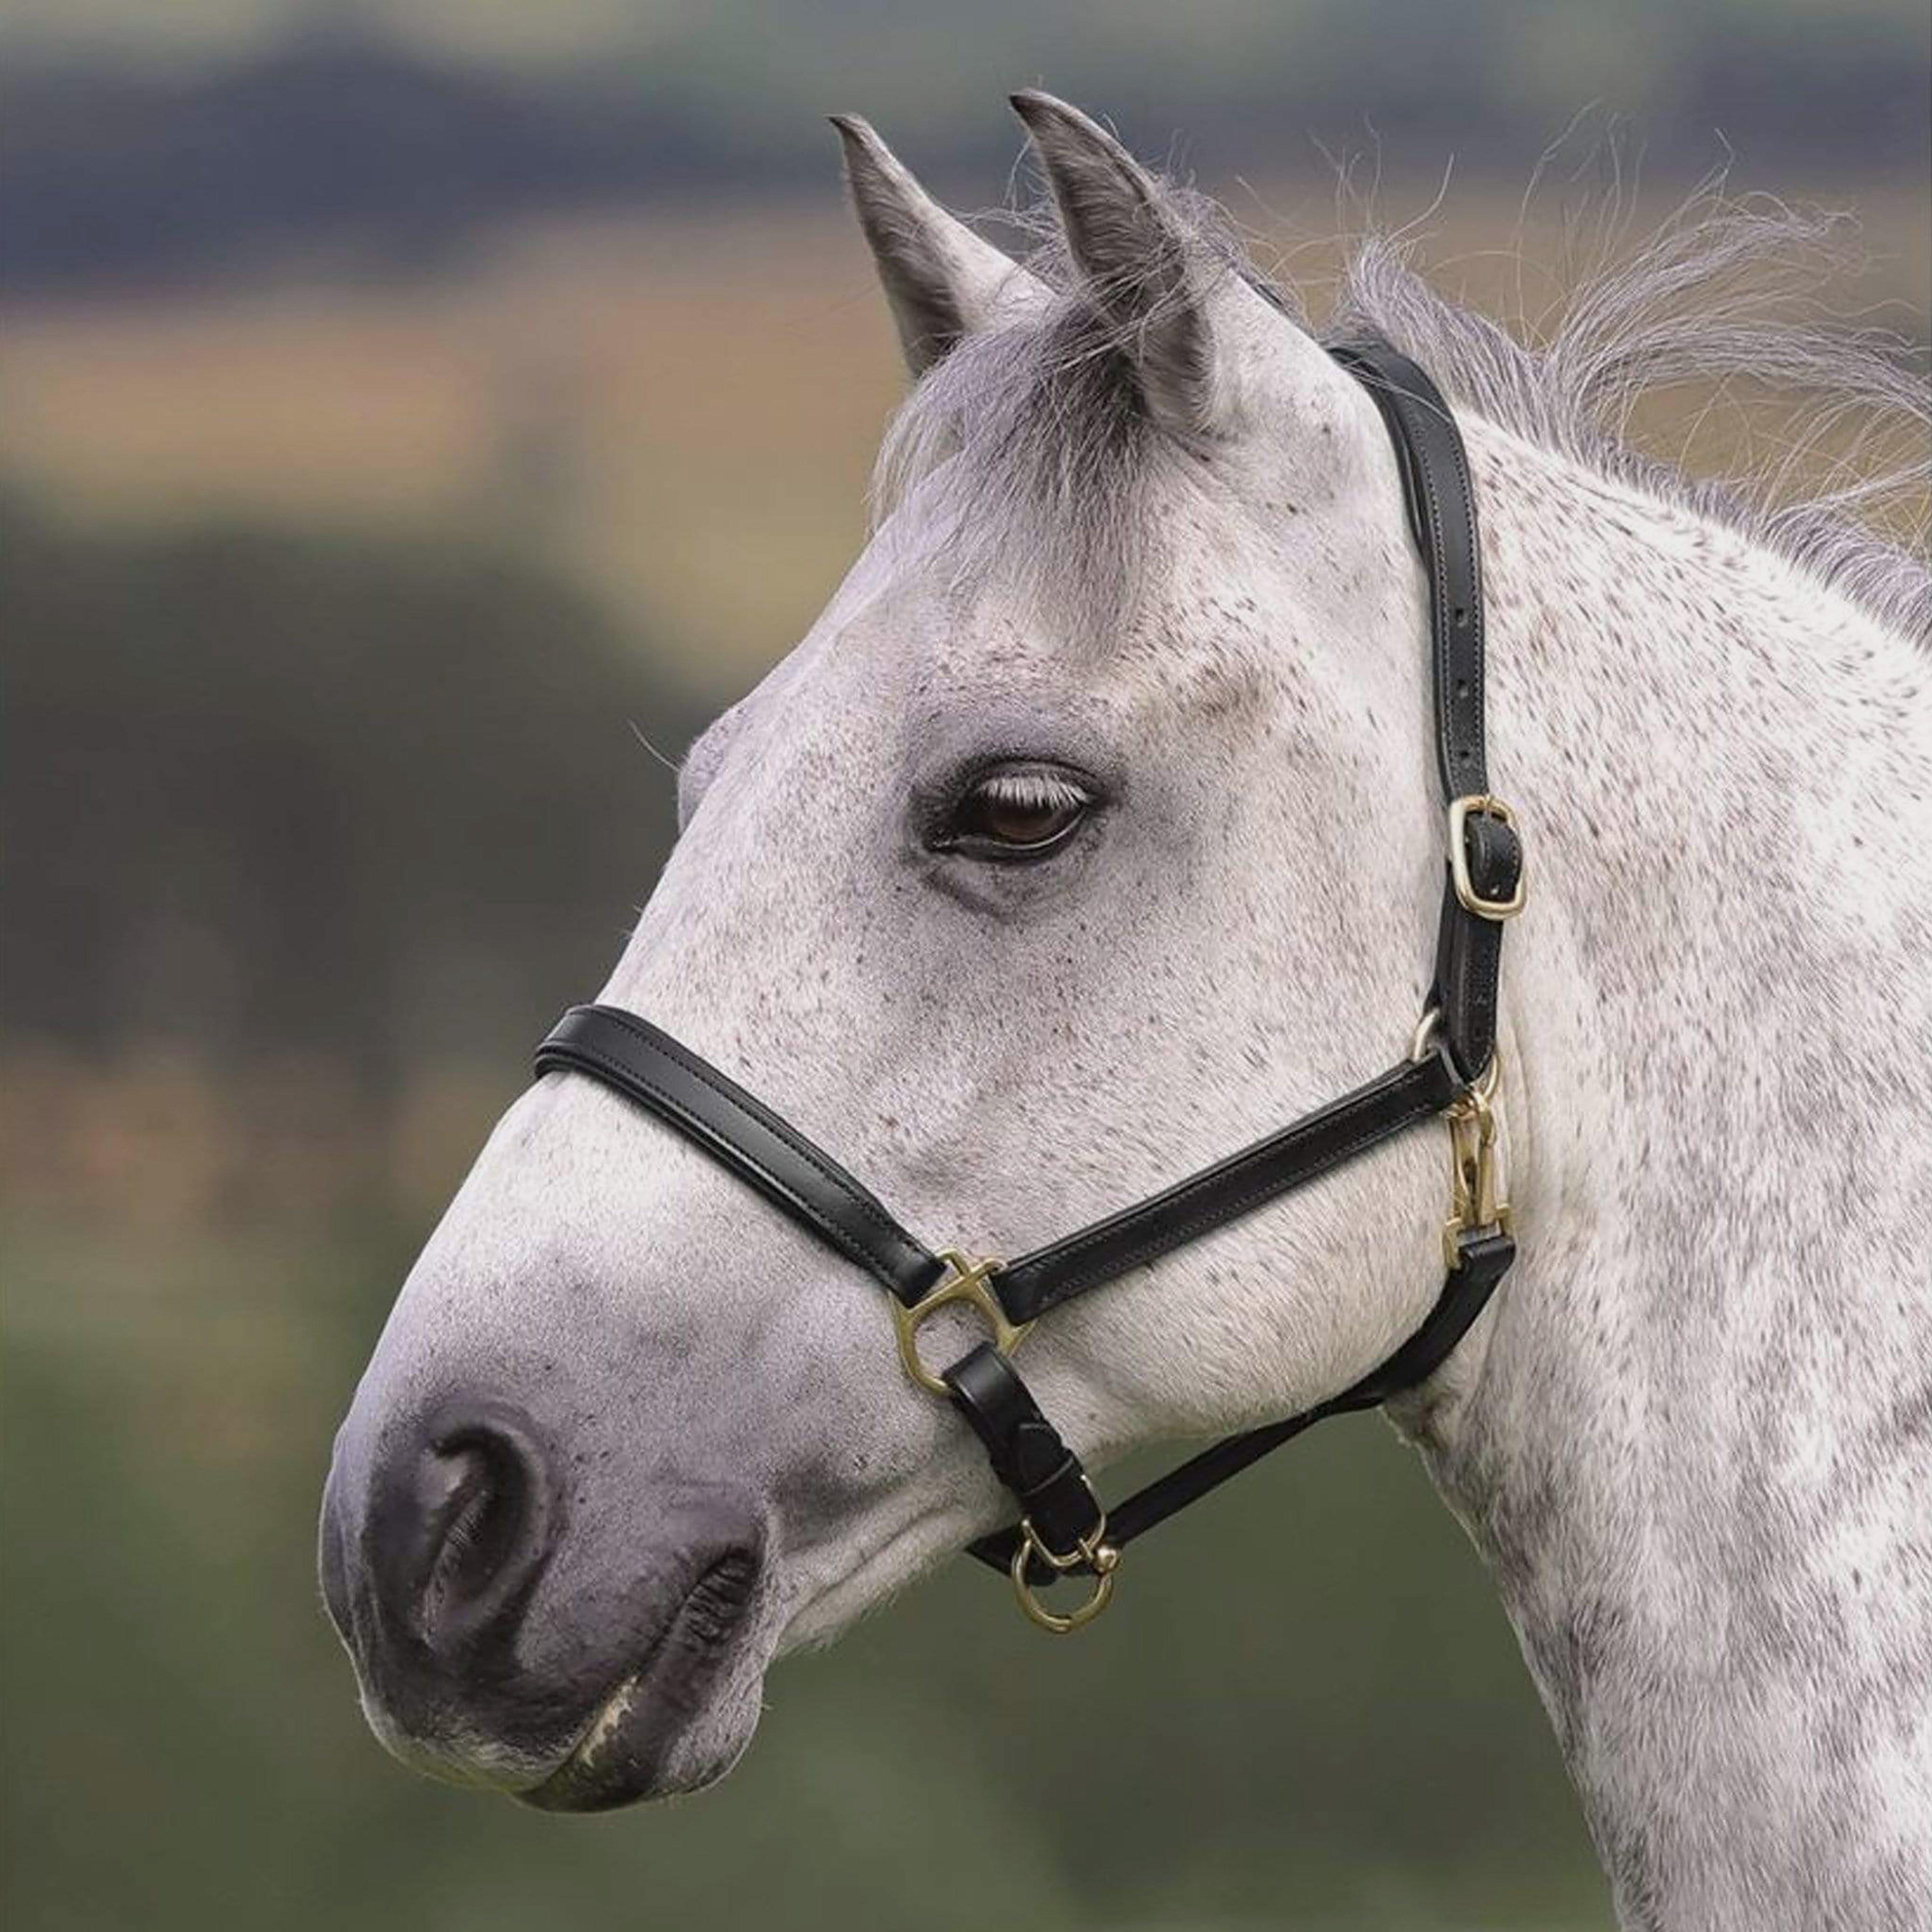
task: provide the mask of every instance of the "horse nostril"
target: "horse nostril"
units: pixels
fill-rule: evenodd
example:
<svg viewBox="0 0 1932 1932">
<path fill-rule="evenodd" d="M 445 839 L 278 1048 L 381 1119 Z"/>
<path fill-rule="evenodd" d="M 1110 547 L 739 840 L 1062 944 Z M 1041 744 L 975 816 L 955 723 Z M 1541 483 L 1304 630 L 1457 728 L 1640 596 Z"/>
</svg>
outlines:
<svg viewBox="0 0 1932 1932">
<path fill-rule="evenodd" d="M 517 1553 L 531 1514 L 530 1480 L 514 1448 L 494 1433 L 480 1432 L 431 1450 L 418 1467 L 418 1496 L 428 1528 L 430 1565 L 418 1605 L 418 1622 L 426 1636 L 453 1612 L 486 1593 Z"/>
<path fill-rule="evenodd" d="M 439 1414 L 410 1448 L 390 1461 L 374 1499 L 368 1527 L 369 1567 L 388 1622 L 433 1652 L 445 1653 L 512 1630 L 556 1539 L 556 1511 L 548 1465 L 525 1421 L 506 1411 L 472 1409 Z"/>
</svg>

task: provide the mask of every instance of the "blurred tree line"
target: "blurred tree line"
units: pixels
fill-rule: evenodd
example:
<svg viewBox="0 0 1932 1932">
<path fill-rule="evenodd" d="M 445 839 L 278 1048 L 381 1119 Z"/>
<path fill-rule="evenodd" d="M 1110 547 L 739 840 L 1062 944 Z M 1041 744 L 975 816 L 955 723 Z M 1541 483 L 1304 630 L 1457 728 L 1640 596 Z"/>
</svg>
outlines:
<svg viewBox="0 0 1932 1932">
<path fill-rule="evenodd" d="M 677 753 L 703 715 L 581 596 L 503 549 L 222 527 L 130 538 L 62 527 L 12 502 L 0 506 L 0 629 L 8 641 L 3 739 L 8 823 L 0 881 L 14 928 L 33 934 L 8 961 L 8 1020 L 13 1030 L 102 1052 L 153 1036 L 184 1040 L 230 1060 L 270 1050 L 326 1053 L 379 1076 L 459 1045 L 511 1047 L 532 1037 L 560 997 L 598 977 L 629 923 L 623 894 L 643 894 L 667 849 L 670 781 L 637 734 Z"/>
<path fill-rule="evenodd" d="M 220 527 L 130 536 L 64 527 L 11 500 L 0 504 L 0 632 L 8 641 L 0 744 L 8 818 L 0 878 L 8 921 L 6 1078 L 0 1114 L 14 1202 L 107 1206 L 139 1222 L 314 1214 L 341 1205 L 432 1204 L 558 1006 L 600 984 L 670 837 L 670 778 L 639 736 L 677 753 L 705 709 L 586 599 L 508 548 Z"/>
<path fill-rule="evenodd" d="M 1006 90 L 1037 79 L 1104 110 L 1153 142 L 1174 128 L 1214 129 L 1219 153 L 1267 153 L 1302 167 L 1325 151 L 1372 154 L 1378 168 L 1438 174 L 1444 156 L 1520 181 L 1542 147 L 1586 104 L 1631 118 L 1653 166 L 1700 172 L 1726 148 L 1844 178 L 1922 158 L 1929 20 L 1922 0 L 1867 0 L 1854 8 L 1724 0 L 1555 0 L 1526 9 L 1511 0 L 1197 1 L 1186 8 L 1126 9 L 1098 0 L 1040 8 L 1030 0 L 910 0 L 885 15 L 841 0 L 777 8 L 743 0 L 691 8 L 581 9 L 575 59 L 492 61 L 446 9 L 441 39 L 368 7 L 287 7 L 250 18 L 282 26 L 211 63 L 141 65 L 105 34 L 50 39 L 23 22 L 0 82 L 1 290 L 16 292 L 200 276 L 322 246 L 351 248 L 374 268 L 434 266 L 480 222 L 520 212 L 634 202 L 724 183 L 784 188 L 824 168 L 824 112 L 854 109 L 877 117 L 934 178 L 995 172 L 1017 149 L 998 104 Z"/>
</svg>

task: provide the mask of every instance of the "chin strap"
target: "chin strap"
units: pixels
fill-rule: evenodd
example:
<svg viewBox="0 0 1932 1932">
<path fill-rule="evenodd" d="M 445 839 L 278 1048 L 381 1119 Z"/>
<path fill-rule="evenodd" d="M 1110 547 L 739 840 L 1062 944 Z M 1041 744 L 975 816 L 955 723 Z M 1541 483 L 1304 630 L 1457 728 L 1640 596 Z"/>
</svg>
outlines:
<svg viewBox="0 0 1932 1932">
<path fill-rule="evenodd" d="M 1523 860 L 1514 813 L 1489 790 L 1484 738 L 1482 602 L 1474 502 L 1454 418 L 1426 374 L 1385 343 L 1372 341 L 1333 352 L 1373 397 L 1396 448 L 1409 524 L 1428 580 L 1437 758 L 1448 812 L 1444 893 L 1429 1009 L 1410 1055 L 1370 1082 L 1167 1190 L 1010 1263 L 926 1247 L 856 1179 L 778 1114 L 683 1045 L 639 1017 L 604 1005 L 571 1009 L 537 1050 L 535 1070 L 586 1074 L 675 1129 L 889 1292 L 902 1362 L 920 1387 L 948 1399 L 976 1435 L 1020 1512 L 1017 1524 L 970 1546 L 980 1561 L 1008 1570 L 1024 1612 L 1046 1630 L 1066 1632 L 1092 1620 L 1111 1599 L 1122 1549 L 1141 1534 L 1320 1420 L 1382 1402 L 1433 1376 L 1468 1332 L 1512 1262 L 1516 1246 L 1496 1162 L 1497 993 L 1502 927 L 1523 905 Z M 1106 1512 L 1078 1459 L 1040 1409 L 1010 1360 L 1034 1319 L 1056 1305 L 1254 1211 L 1431 1118 L 1447 1120 L 1451 1144 L 1452 1210 L 1443 1230 L 1444 1286 L 1424 1323 L 1392 1355 L 1345 1390 L 1295 1415 L 1224 1439 Z M 978 1314 L 990 1338 L 940 1372 L 920 1357 L 917 1331 L 934 1314 L 957 1304 Z M 1049 1610 L 1037 1593 L 1052 1578 L 1077 1572 L 1091 1580 L 1089 1596 L 1069 1612 Z"/>
</svg>

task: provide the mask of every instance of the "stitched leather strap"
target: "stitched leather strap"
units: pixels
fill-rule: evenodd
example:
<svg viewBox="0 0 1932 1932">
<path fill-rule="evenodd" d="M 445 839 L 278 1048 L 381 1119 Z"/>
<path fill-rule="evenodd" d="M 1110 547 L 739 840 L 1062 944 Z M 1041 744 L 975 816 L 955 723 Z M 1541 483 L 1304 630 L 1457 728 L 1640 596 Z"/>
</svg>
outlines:
<svg viewBox="0 0 1932 1932">
<path fill-rule="evenodd" d="M 619 1008 L 587 1004 L 568 1010 L 536 1051 L 537 1073 L 567 1069 L 589 1074 L 685 1134 L 839 1253 L 858 1263 L 910 1306 L 944 1275 L 939 1259 L 837 1162 L 701 1057 L 640 1018 Z M 1399 1064 L 1374 1081 L 1157 1194 L 1028 1255 L 994 1273 L 988 1283 L 1016 1326 L 1033 1320 L 1047 1309 L 1264 1205 L 1413 1126 L 1438 1116 L 1463 1088 L 1456 1072 L 1440 1051 Z"/>
<path fill-rule="evenodd" d="M 795 1129 L 690 1049 L 635 1015 L 605 1005 L 584 1005 L 568 1010 L 536 1052 L 536 1074 L 566 1069 L 586 1073 L 677 1130 L 837 1251 L 862 1267 L 907 1306 L 916 1302 L 946 1272 L 942 1264 L 902 1226 L 868 1190 Z"/>
<path fill-rule="evenodd" d="M 1169 1188 L 1063 1239 L 1020 1257 L 994 1276 L 992 1284 L 1011 1320 L 1021 1324 L 1069 1298 L 1258 1208 L 1444 1109 L 1465 1084 L 1440 1052 L 1431 1052 L 1419 1060 L 1402 1062 L 1364 1086 Z"/>
<path fill-rule="evenodd" d="M 1498 1013 L 1500 958 L 1504 926 L 1501 921 L 1472 913 L 1461 904 L 1447 867 L 1430 1004 L 1441 1016 L 1442 1038 L 1460 1076 L 1472 1083 L 1486 1068 L 1494 1052 Z M 1523 857 L 1514 830 L 1497 818 L 1473 813 L 1465 823 L 1465 851 L 1472 883 L 1482 897 L 1506 902 L 1520 880 Z"/>
<path fill-rule="evenodd" d="M 938 1282 L 944 1267 L 839 1164 L 698 1055 L 635 1016 L 610 1006 L 572 1008 L 537 1050 L 536 1072 L 572 1070 L 592 1076 L 684 1134 L 839 1253 L 858 1263 L 910 1306 Z M 1352 1094 L 1155 1197 L 1022 1259 L 991 1280 L 1016 1323 L 1265 1204 L 1444 1109 L 1462 1084 L 1441 1051 L 1400 1065 Z M 1499 1231 L 1463 1236 L 1459 1262 L 1423 1327 L 1367 1376 L 1314 1409 L 1217 1443 L 1108 1513 L 1107 1540 L 1118 1549 L 1321 1419 L 1377 1403 L 1431 1376 L 1463 1336 L 1514 1256 L 1514 1241 Z M 1011 1362 L 983 1342 L 942 1374 L 956 1407 L 980 1438 L 994 1472 L 1050 1550 L 1069 1556 L 1094 1535 L 1103 1519 L 1082 1465 L 1042 1413 Z M 1021 1537 L 1016 1526 L 974 1544 L 972 1554 L 1001 1569 L 1010 1564 Z M 1036 1557 L 1028 1574 L 1037 1585 L 1054 1574 Z"/>
<path fill-rule="evenodd" d="M 1429 584 L 1438 773 L 1445 801 L 1488 791 L 1484 731 L 1484 618 L 1478 526 L 1466 459 L 1453 413 L 1431 380 L 1418 364 L 1384 341 L 1376 340 L 1336 346 L 1330 352 L 1364 386 L 1385 420 L 1401 474 L 1408 518 Z"/>
<path fill-rule="evenodd" d="M 1384 340 L 1372 340 L 1334 346 L 1334 357 L 1364 386 L 1389 430 L 1402 482 L 1407 517 L 1427 578 L 1437 762 L 1444 803 L 1489 793 L 1485 733 L 1484 614 L 1477 508 L 1466 454 L 1453 412 L 1426 371 Z M 1486 1068 L 1495 1046 L 1502 923 L 1464 906 L 1447 871 L 1430 1004 L 1441 1013 L 1441 1034 L 1462 1078 L 1472 1082 Z M 1471 881 L 1484 899 L 1507 902 L 1520 880 L 1523 855 L 1516 832 L 1498 818 L 1472 812 L 1463 825 L 1465 855 Z"/>
</svg>

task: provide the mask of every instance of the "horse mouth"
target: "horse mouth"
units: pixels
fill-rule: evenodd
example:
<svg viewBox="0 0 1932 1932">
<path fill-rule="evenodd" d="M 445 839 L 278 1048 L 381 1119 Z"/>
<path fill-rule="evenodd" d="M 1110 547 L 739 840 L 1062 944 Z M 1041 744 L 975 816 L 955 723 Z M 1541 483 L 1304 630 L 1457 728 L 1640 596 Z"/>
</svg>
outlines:
<svg viewBox="0 0 1932 1932">
<path fill-rule="evenodd" d="M 639 1661 L 607 1696 L 564 1761 L 538 1784 L 515 1793 L 520 1802 L 546 1810 L 578 1814 L 608 1810 L 670 1792 L 696 1789 L 723 1774 L 736 1754 L 695 1769 L 672 1763 L 678 1743 L 702 1711 L 740 1647 L 735 1641 L 747 1621 L 758 1576 L 758 1562 L 751 1552 L 735 1551 L 713 1562 L 688 1592 Z"/>
</svg>

